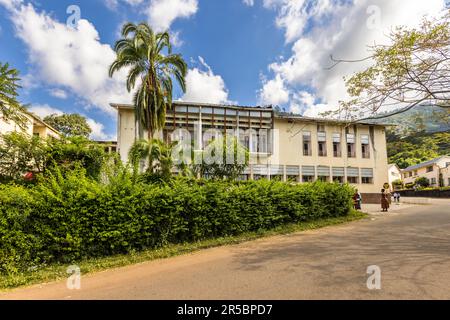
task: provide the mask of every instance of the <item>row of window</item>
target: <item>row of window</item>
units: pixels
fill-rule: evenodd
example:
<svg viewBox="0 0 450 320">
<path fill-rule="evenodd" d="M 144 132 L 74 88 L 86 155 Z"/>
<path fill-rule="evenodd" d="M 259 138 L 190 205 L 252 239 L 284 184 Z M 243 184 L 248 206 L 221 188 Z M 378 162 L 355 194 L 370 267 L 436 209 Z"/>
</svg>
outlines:
<svg viewBox="0 0 450 320">
<path fill-rule="evenodd" d="M 327 143 L 326 132 L 322 131 L 318 131 L 317 135 L 318 139 L 318 157 L 327 157 Z M 356 140 L 354 134 L 346 134 L 346 149 L 348 158 L 356 158 Z M 311 131 L 303 131 L 303 156 L 312 156 L 312 146 Z M 333 147 L 333 156 L 337 158 L 342 157 L 341 133 L 334 133 L 332 141 Z M 362 158 L 366 159 L 370 159 L 370 142 L 369 135 L 362 134 L 360 138 L 361 138 L 361 144 Z"/>
<path fill-rule="evenodd" d="M 404 178 L 417 177 L 418 175 L 418 170 L 413 170 L 415 171 L 412 171 L 404 173 Z M 434 166 L 429 166 L 426 168 L 426 172 L 429 173 L 434 171 Z"/>
<path fill-rule="evenodd" d="M 340 176 L 336 177 L 318 176 L 316 181 L 314 176 L 304 175 L 299 178 L 299 176 L 291 176 L 287 175 L 287 181 L 294 182 L 299 182 L 310 183 L 315 181 L 330 182 L 330 181 L 338 183 L 345 183 L 344 177 Z M 352 184 L 373 184 L 373 177 L 347 177 L 347 183 Z M 254 180 L 266 179 L 268 177 L 265 175 L 254 175 Z M 271 180 L 278 180 L 282 182 L 283 176 L 279 175 L 271 176 Z M 250 174 L 241 176 L 241 180 L 247 180 L 250 178 Z"/>
</svg>

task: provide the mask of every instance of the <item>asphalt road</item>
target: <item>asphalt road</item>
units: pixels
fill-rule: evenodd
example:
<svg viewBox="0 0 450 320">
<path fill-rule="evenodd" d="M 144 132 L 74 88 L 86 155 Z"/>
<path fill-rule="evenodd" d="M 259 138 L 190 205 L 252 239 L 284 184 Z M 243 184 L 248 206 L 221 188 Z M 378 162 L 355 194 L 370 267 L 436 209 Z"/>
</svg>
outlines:
<svg viewBox="0 0 450 320">
<path fill-rule="evenodd" d="M 162 260 L 149 262 L 81 277 L 81 290 L 68 290 L 65 282 L 47 284 L 0 294 L 0 299 L 450 299 L 450 201 L 439 204 L 411 207 L 384 215 L 373 216 L 369 219 L 345 225 L 289 235 L 269 238 L 238 245 L 210 249 L 188 255 Z M 381 271 L 381 290 L 368 290 L 366 283 L 368 278 L 367 267 L 377 265 Z"/>
</svg>

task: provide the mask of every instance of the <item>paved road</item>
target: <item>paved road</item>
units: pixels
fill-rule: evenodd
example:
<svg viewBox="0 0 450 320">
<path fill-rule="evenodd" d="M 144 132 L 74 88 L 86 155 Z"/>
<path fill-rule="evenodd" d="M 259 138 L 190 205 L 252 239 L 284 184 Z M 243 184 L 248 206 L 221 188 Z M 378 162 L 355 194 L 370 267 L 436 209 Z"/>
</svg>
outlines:
<svg viewBox="0 0 450 320">
<path fill-rule="evenodd" d="M 81 277 L 81 290 L 67 290 L 64 282 L 55 283 L 18 290 L 0 295 L 0 299 L 399 299 L 450 299 L 450 202 L 442 202 L 437 204 L 413 207 L 346 225 L 290 235 L 270 238 L 233 246 L 209 249 L 193 254 L 135 265 Z M 381 290 L 368 290 L 366 284 L 368 276 L 365 271 L 370 264 L 381 267 Z"/>
</svg>

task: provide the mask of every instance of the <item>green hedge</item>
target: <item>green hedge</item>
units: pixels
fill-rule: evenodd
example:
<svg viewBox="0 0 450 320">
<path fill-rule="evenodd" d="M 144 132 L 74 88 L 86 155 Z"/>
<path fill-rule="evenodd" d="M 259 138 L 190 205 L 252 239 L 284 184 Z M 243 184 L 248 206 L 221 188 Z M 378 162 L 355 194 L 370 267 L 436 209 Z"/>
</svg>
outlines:
<svg viewBox="0 0 450 320">
<path fill-rule="evenodd" d="M 320 183 L 297 185 L 269 181 L 241 182 L 176 180 L 164 185 L 136 183 L 125 173 L 115 176 L 108 184 L 102 184 L 88 178 L 79 170 L 64 176 L 59 175 L 47 177 L 32 187 L 8 185 L 0 186 L 0 272 L 5 273 L 21 272 L 29 268 L 56 262 L 67 263 L 83 258 L 104 256 L 157 247 L 170 243 L 177 243 L 240 234 L 244 232 L 273 228 L 284 224 L 321 218 L 342 216 L 350 213 L 353 188 L 337 184 Z"/>
</svg>

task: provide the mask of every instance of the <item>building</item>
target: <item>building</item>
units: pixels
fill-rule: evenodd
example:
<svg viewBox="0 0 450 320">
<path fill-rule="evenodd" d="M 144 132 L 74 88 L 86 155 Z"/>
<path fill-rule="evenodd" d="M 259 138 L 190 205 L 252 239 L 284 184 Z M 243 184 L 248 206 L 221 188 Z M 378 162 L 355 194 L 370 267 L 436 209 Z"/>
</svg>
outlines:
<svg viewBox="0 0 450 320">
<path fill-rule="evenodd" d="M 389 184 L 391 188 L 391 190 L 395 190 L 393 183 L 393 182 L 398 180 L 402 180 L 402 173 L 400 168 L 395 164 L 389 164 L 388 167 L 388 176 Z"/>
<path fill-rule="evenodd" d="M 0 114 L 0 134 L 3 134 L 16 131 L 19 132 L 24 132 L 31 136 L 38 136 L 44 139 L 51 137 L 56 139 L 60 139 L 60 133 L 55 129 L 33 114 L 25 111 L 24 115 L 26 119 L 25 128 L 22 128 L 13 121 L 4 119 L 2 114 Z"/>
<path fill-rule="evenodd" d="M 388 171 L 385 126 L 368 122 L 349 125 L 341 121 L 309 118 L 298 115 L 276 112 L 271 108 L 230 106 L 181 102 L 174 102 L 172 110 L 167 110 L 165 129 L 156 135 L 169 142 L 175 130 L 183 129 L 194 141 L 197 149 L 201 149 L 211 140 L 211 136 L 219 133 L 235 135 L 249 150 L 251 155 L 250 164 L 244 173 L 243 179 L 256 179 L 263 178 L 307 182 L 318 180 L 328 181 L 347 182 L 355 186 L 364 194 L 378 194 L 388 180 Z M 127 161 L 130 148 L 139 135 L 139 128 L 136 124 L 133 105 L 111 104 L 118 112 L 118 151 L 123 161 Z"/>
<path fill-rule="evenodd" d="M 450 156 L 443 156 L 414 166 L 412 166 L 402 170 L 404 184 L 410 184 L 415 182 L 417 178 L 424 177 L 428 179 L 431 187 L 450 186 Z"/>
</svg>

